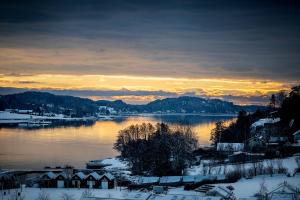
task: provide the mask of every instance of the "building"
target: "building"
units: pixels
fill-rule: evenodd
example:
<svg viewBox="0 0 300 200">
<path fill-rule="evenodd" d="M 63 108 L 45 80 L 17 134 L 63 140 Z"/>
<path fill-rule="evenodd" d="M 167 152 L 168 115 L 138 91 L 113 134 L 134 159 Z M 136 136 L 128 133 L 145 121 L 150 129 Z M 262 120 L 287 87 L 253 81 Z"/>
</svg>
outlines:
<svg viewBox="0 0 300 200">
<path fill-rule="evenodd" d="M 86 184 L 88 188 L 99 188 L 99 181 L 101 177 L 97 172 L 93 172 L 89 174 L 85 177 Z"/>
<path fill-rule="evenodd" d="M 56 183 L 55 178 L 56 178 L 56 174 L 55 174 L 52 172 L 48 172 L 44 174 L 41 177 L 41 186 L 44 187 L 50 188 L 51 187 L 56 187 Z"/>
<path fill-rule="evenodd" d="M 276 187 L 278 188 L 273 189 L 271 192 L 267 193 L 267 195 L 266 199 L 271 200 L 300 200 L 300 192 L 299 188 L 295 187 L 291 185 L 286 182 L 283 182 Z"/>
<path fill-rule="evenodd" d="M 300 143 L 300 130 L 297 131 L 293 133 L 294 142 L 296 143 Z"/>
<path fill-rule="evenodd" d="M 72 187 L 78 188 L 82 188 L 85 187 L 85 179 L 86 175 L 84 173 L 80 172 L 76 173 L 72 176 L 71 181 Z"/>
<path fill-rule="evenodd" d="M 234 200 L 235 198 L 233 193 L 234 192 L 229 189 L 225 187 L 221 186 L 216 186 L 214 187 L 207 192 L 206 195 L 211 196 L 220 197 L 222 199 Z"/>
<path fill-rule="evenodd" d="M 114 176 L 113 175 L 109 173 L 106 173 L 102 175 L 99 180 L 99 187 L 102 189 L 110 189 L 114 188 L 116 184 L 116 180 Z"/>
<path fill-rule="evenodd" d="M 61 173 L 59 174 L 55 177 L 57 188 L 63 188 L 67 186 L 68 186 L 68 179 L 65 173 Z"/>
</svg>

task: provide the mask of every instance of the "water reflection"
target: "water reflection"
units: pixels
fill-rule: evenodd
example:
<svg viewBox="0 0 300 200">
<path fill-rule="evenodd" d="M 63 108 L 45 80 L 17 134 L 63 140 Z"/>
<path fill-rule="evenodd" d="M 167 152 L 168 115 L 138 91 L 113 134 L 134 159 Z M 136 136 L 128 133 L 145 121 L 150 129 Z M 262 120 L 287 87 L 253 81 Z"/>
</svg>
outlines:
<svg viewBox="0 0 300 200">
<path fill-rule="evenodd" d="M 119 154 L 111 148 L 118 133 L 118 131 L 132 124 L 140 124 L 144 122 L 148 123 L 166 122 L 170 124 L 176 124 L 191 125 L 197 134 L 200 145 L 209 144 L 210 131 L 213 129 L 216 121 L 224 120 L 227 122 L 233 121 L 234 117 L 216 116 L 206 116 L 186 115 L 177 116 L 173 115 L 167 116 L 159 116 L 136 117 L 119 118 L 113 121 L 98 121 L 90 126 L 66 127 L 57 127 L 31 130 L 25 129 L 0 128 L 0 168 L 32 168 L 36 169 L 51 165 L 54 166 L 66 164 L 70 164 L 79 167 L 84 167 L 86 161 L 93 159 L 99 159 L 114 156 Z"/>
</svg>

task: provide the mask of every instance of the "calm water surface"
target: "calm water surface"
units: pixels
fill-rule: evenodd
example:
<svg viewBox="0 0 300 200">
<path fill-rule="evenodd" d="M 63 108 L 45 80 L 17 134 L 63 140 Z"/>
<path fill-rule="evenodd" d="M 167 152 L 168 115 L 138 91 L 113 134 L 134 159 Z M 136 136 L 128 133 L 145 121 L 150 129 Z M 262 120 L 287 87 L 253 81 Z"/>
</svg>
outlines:
<svg viewBox="0 0 300 200">
<path fill-rule="evenodd" d="M 93 126 L 67 127 L 47 128 L 31 130 L 27 129 L 9 128 L 0 128 L 0 168 L 40 169 L 46 166 L 55 166 L 69 164 L 78 167 L 85 167 L 85 163 L 89 160 L 96 159 L 101 159 L 118 155 L 112 148 L 118 133 L 118 131 L 132 124 L 139 124 L 145 122 L 155 123 L 163 121 L 172 124 L 188 124 L 192 126 L 198 137 L 200 145 L 209 144 L 210 131 L 214 128 L 215 122 L 223 120 L 228 123 L 235 119 L 233 117 L 215 116 L 183 115 L 172 115 L 168 116 L 134 117 L 123 118 L 111 121 L 97 121 Z"/>
</svg>

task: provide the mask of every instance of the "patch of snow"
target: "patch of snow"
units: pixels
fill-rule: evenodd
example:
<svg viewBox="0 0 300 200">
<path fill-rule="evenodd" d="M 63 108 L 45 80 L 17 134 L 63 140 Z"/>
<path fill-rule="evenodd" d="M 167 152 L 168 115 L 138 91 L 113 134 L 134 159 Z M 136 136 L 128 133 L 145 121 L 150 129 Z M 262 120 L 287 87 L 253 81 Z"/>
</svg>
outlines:
<svg viewBox="0 0 300 200">
<path fill-rule="evenodd" d="M 234 187 L 235 188 L 233 191 L 236 197 L 240 198 L 244 198 L 254 196 L 254 194 L 259 192 L 260 188 L 260 185 L 264 182 L 268 192 L 272 191 L 275 188 L 280 184 L 286 181 L 287 183 L 299 188 L 300 186 L 300 174 L 297 174 L 293 177 L 288 177 L 284 175 L 275 175 L 271 177 L 268 175 L 264 175 L 255 177 L 252 179 L 242 179 L 236 182 L 237 183 L 223 184 L 214 184 L 217 186 L 221 186 L 219 185 L 225 186 L 225 187 L 230 185 Z"/>
<path fill-rule="evenodd" d="M 261 119 L 255 122 L 251 125 L 251 128 L 255 128 L 259 126 L 264 126 L 265 123 L 276 123 L 280 121 L 280 118 L 265 118 Z"/>
</svg>

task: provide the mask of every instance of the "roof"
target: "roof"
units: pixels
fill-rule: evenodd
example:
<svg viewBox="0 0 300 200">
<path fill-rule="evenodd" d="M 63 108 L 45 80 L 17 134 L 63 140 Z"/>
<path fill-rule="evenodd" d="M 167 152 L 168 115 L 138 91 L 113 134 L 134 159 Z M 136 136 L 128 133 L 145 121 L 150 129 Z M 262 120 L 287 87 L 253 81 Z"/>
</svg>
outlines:
<svg viewBox="0 0 300 200">
<path fill-rule="evenodd" d="M 79 178 L 83 180 L 86 176 L 85 174 L 81 172 L 79 172 L 75 173 L 72 177 L 73 179 L 74 176 L 78 176 Z"/>
<path fill-rule="evenodd" d="M 300 132 L 300 130 L 297 131 L 293 133 L 294 136 L 299 134 Z"/>
<path fill-rule="evenodd" d="M 195 182 L 195 176 L 183 176 L 183 181 L 184 183 L 189 182 Z"/>
<path fill-rule="evenodd" d="M 115 177 L 110 173 L 106 173 L 104 174 L 99 178 L 102 179 L 103 177 L 107 177 L 110 181 L 115 179 Z"/>
<path fill-rule="evenodd" d="M 251 125 L 251 128 L 256 128 L 258 126 L 264 126 L 264 124 L 269 123 L 269 124 L 276 123 L 280 121 L 280 118 L 265 118 L 261 119 L 255 122 Z"/>
<path fill-rule="evenodd" d="M 181 182 L 182 178 L 181 176 L 164 176 L 160 178 L 160 183 L 177 183 Z"/>
<path fill-rule="evenodd" d="M 59 177 L 60 176 L 62 176 L 65 180 L 67 177 L 67 175 L 66 174 L 62 172 L 62 173 L 57 174 L 57 177 L 56 175 L 55 179 Z"/>
<path fill-rule="evenodd" d="M 210 194 L 223 197 L 224 198 L 228 197 L 232 195 L 232 191 L 225 187 L 221 186 L 217 186 L 215 187 L 206 193 L 209 194 Z"/>
<path fill-rule="evenodd" d="M 217 143 L 217 151 L 242 151 L 244 148 L 244 143 Z"/>
<path fill-rule="evenodd" d="M 282 182 L 284 183 L 279 184 L 276 188 L 269 192 L 269 194 L 276 193 L 296 193 L 300 191 L 295 187 L 291 185 L 286 182 Z"/>
<path fill-rule="evenodd" d="M 54 173 L 50 171 L 51 172 L 48 172 L 42 175 L 42 177 L 46 176 L 50 179 L 55 179 L 56 178 L 56 174 L 54 174 Z"/>
<path fill-rule="evenodd" d="M 145 184 L 158 183 L 159 181 L 159 177 L 140 177 L 138 181 L 139 184 Z"/>
<path fill-rule="evenodd" d="M 96 180 L 98 180 L 102 177 L 98 174 L 99 173 L 93 172 L 89 174 L 84 178 L 89 178 L 87 177 L 91 176 Z"/>
</svg>

